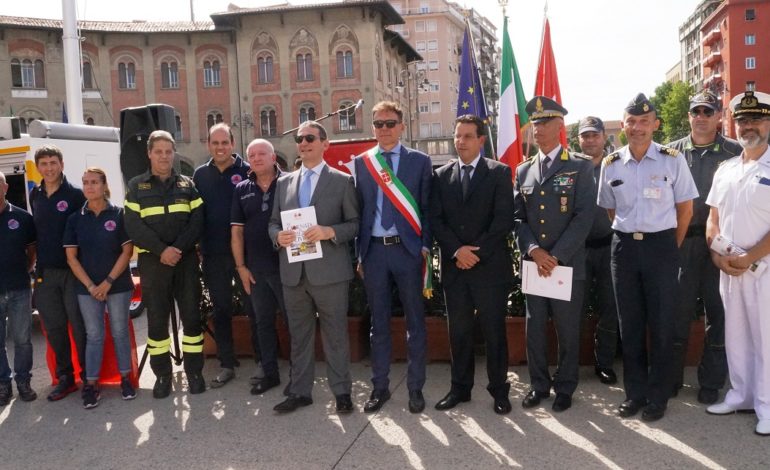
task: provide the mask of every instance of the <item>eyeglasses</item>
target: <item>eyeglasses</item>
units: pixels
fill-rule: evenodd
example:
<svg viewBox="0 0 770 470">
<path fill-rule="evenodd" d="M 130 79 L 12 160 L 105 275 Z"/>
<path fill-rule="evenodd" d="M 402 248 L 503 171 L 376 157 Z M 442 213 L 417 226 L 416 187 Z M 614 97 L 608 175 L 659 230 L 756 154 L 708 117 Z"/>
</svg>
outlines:
<svg viewBox="0 0 770 470">
<path fill-rule="evenodd" d="M 394 120 L 376 120 L 374 121 L 373 122 L 373 126 L 378 129 L 384 128 L 382 127 L 385 126 L 389 129 L 391 129 L 401 122 L 402 121 Z"/>
<path fill-rule="evenodd" d="M 270 192 L 265 192 L 262 197 L 262 201 L 261 210 L 262 212 L 266 212 L 269 208 L 268 202 L 269 202 L 271 194 Z"/>
<path fill-rule="evenodd" d="M 295 141 L 297 144 L 301 144 L 304 140 L 308 142 L 308 143 L 312 143 L 317 139 L 321 140 L 321 141 L 325 140 L 321 137 L 318 137 L 312 134 L 307 134 L 305 135 L 299 135 L 295 136 Z"/>
<path fill-rule="evenodd" d="M 696 117 L 700 115 L 702 115 L 706 117 L 710 117 L 714 115 L 715 111 L 713 109 L 707 108 L 695 108 L 691 110 L 690 109 L 689 113 L 692 117 Z"/>
<path fill-rule="evenodd" d="M 769 119 L 765 117 L 740 117 L 735 119 L 735 123 L 742 126 L 751 125 L 759 125 L 763 121 Z"/>
</svg>

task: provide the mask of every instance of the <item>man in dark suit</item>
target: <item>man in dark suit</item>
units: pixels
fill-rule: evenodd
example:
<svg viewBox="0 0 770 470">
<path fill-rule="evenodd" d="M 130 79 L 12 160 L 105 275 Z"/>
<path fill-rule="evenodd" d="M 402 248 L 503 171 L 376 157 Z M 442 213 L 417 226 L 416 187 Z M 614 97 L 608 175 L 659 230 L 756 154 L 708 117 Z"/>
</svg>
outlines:
<svg viewBox="0 0 770 470">
<path fill-rule="evenodd" d="M 426 350 L 426 337 L 422 283 L 422 266 L 430 248 L 431 239 L 427 218 L 431 180 L 431 159 L 425 154 L 401 145 L 399 140 L 404 129 L 403 112 L 398 103 L 383 101 L 373 107 L 373 132 L 378 142 L 377 146 L 354 160 L 357 190 L 361 204 L 362 214 L 358 241 L 359 259 L 359 272 L 363 278 L 371 313 L 371 357 L 373 390 L 363 409 L 366 413 L 378 411 L 390 397 L 389 380 L 391 349 L 390 319 L 392 285 L 396 283 L 407 324 L 409 410 L 413 413 L 421 413 L 425 405 L 422 389 L 425 382 Z"/>
<path fill-rule="evenodd" d="M 459 160 L 448 163 L 435 172 L 431 200 L 431 226 L 440 246 L 442 257 L 441 273 L 447 309 L 452 359 L 450 392 L 434 407 L 439 410 L 453 409 L 458 403 L 469 401 L 474 381 L 474 324 L 477 311 L 486 345 L 488 385 L 487 389 L 494 399 L 494 411 L 499 414 L 510 413 L 511 406 L 508 396 L 510 385 L 507 381 L 508 358 L 505 323 L 507 297 L 512 281 L 512 264 L 506 238 L 513 227 L 513 195 L 511 170 L 507 165 L 483 158 L 480 153 L 485 141 L 486 131 L 484 122 L 478 116 L 466 115 L 457 118 L 454 141 Z"/>
<path fill-rule="evenodd" d="M 298 129 L 296 139 L 303 165 L 301 169 L 280 178 L 277 183 L 275 200 L 269 226 L 270 237 L 276 247 L 281 247 L 279 256 L 280 272 L 291 338 L 291 384 L 288 397 L 273 409 L 280 413 L 291 412 L 300 407 L 312 404 L 311 394 L 314 381 L 314 339 L 317 311 L 320 324 L 329 386 L 336 398 L 336 410 L 341 413 L 352 412 L 349 343 L 347 331 L 348 287 L 353 275 L 349 244 L 357 235 L 359 223 L 359 206 L 352 177 L 328 166 L 322 157 L 329 144 L 324 127 L 315 121 L 306 121 Z M 315 207 L 317 223 L 303 233 L 304 240 L 310 243 L 321 242 L 323 258 L 290 263 L 286 250 L 296 238 L 293 230 L 284 230 L 280 212 L 309 206 Z"/>
<path fill-rule="evenodd" d="M 585 280 L 585 241 L 592 225 L 596 192 L 592 165 L 589 157 L 570 152 L 560 144 L 560 133 L 564 125 L 563 117 L 568 111 L 551 99 L 537 95 L 526 106 L 533 126 L 535 139 L 539 147 L 538 154 L 517 167 L 514 185 L 516 241 L 523 260 L 533 261 L 537 266 L 539 276 L 548 277 L 557 265 L 573 267 L 571 299 L 567 301 L 526 294 L 527 321 L 526 330 L 528 367 L 532 386 L 522 402 L 524 408 L 539 406 L 541 399 L 549 397 L 552 384 L 556 394 L 552 409 L 561 412 L 571 407 L 573 394 L 577 386 L 580 322 Z M 557 370 L 552 379 L 548 369 L 546 328 L 549 312 L 555 324 L 558 340 L 558 355 Z"/>
</svg>

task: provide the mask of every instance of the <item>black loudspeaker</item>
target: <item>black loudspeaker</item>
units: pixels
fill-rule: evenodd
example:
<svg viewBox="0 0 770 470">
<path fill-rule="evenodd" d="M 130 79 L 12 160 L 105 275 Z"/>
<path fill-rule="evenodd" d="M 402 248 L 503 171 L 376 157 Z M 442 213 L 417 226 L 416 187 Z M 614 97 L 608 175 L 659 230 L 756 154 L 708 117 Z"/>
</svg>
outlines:
<svg viewBox="0 0 770 470">
<path fill-rule="evenodd" d="M 149 167 L 149 160 L 147 156 L 147 139 L 154 130 L 165 130 L 173 135 L 177 132 L 174 108 L 168 105 L 160 104 L 152 104 L 145 106 L 121 109 L 120 118 L 120 130 L 121 148 L 120 161 L 122 174 L 126 183 L 132 178 L 147 171 Z"/>
</svg>

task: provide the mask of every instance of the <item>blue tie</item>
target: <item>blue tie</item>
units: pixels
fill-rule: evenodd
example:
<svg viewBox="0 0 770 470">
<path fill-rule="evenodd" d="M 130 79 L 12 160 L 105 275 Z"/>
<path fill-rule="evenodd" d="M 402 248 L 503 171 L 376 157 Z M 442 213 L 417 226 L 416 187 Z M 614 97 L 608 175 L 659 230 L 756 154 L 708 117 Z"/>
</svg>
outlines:
<svg viewBox="0 0 770 470">
<path fill-rule="evenodd" d="M 302 183 L 299 192 L 299 203 L 300 207 L 306 207 L 310 205 L 311 198 L 312 194 L 312 178 L 313 172 L 308 169 L 302 177 Z"/>
<path fill-rule="evenodd" d="M 383 191 L 382 198 L 381 227 L 386 230 L 388 230 L 395 225 L 395 208 Z M 392 173 L 393 171 L 392 158 L 393 152 L 384 152 L 383 155 L 385 156 L 386 162 Z"/>
</svg>

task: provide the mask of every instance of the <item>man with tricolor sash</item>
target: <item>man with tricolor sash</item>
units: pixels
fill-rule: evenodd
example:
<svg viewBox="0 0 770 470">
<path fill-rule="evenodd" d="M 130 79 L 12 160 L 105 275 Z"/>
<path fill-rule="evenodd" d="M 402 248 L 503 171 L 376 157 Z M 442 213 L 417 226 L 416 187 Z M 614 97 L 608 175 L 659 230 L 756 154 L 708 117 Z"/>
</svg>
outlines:
<svg viewBox="0 0 770 470">
<path fill-rule="evenodd" d="M 362 275 L 371 312 L 371 353 L 373 392 L 364 407 L 364 412 L 376 412 L 390 399 L 389 374 L 392 343 L 390 329 L 392 286 L 396 283 L 407 324 L 409 410 L 413 413 L 421 413 L 425 405 L 422 389 L 425 381 L 426 347 L 423 294 L 430 295 L 430 289 L 424 290 L 423 269 L 427 262 L 431 241 L 431 236 L 427 221 L 432 169 L 430 156 L 400 144 L 400 137 L 405 128 L 402 109 L 397 103 L 384 101 L 373 107 L 373 133 L 378 142 L 377 146 L 354 159 L 357 191 L 361 205 L 361 222 L 358 239 L 359 274 Z"/>
<path fill-rule="evenodd" d="M 200 294 L 199 263 L 195 248 L 203 229 L 204 220 L 203 201 L 191 179 L 176 172 L 173 167 L 175 152 L 175 141 L 169 132 L 160 130 L 152 132 L 147 141 L 150 170 L 129 180 L 125 203 L 125 229 L 139 251 L 138 265 L 142 281 L 143 296 L 148 312 L 148 332 L 147 347 L 150 357 L 150 365 L 157 378 L 152 392 L 154 398 L 165 398 L 171 393 L 172 368 L 170 354 L 169 317 L 176 301 L 184 331 L 182 345 L 185 372 L 191 394 L 203 393 L 207 388 L 201 372 L 203 365 L 203 336 L 199 305 Z"/>
</svg>

